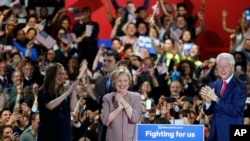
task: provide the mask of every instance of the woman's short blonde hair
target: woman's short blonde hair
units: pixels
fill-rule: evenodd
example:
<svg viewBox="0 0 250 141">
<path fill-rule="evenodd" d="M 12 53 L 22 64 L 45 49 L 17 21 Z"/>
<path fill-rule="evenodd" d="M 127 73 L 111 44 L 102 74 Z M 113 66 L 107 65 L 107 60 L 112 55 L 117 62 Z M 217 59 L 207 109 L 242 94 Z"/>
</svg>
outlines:
<svg viewBox="0 0 250 141">
<path fill-rule="evenodd" d="M 110 77 L 112 84 L 113 88 L 115 88 L 114 85 L 116 79 L 122 74 L 126 74 L 128 76 L 129 82 L 129 87 L 132 83 L 132 77 L 130 71 L 128 70 L 129 69 L 123 66 L 120 66 L 114 70 L 111 74 Z"/>
</svg>

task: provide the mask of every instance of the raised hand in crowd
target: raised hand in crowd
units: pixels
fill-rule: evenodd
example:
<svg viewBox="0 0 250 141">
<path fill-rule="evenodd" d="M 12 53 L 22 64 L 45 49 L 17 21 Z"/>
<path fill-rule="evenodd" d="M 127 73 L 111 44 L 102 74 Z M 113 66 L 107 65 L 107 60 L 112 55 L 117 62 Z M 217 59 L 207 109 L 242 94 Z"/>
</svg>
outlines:
<svg viewBox="0 0 250 141">
<path fill-rule="evenodd" d="M 28 103 L 22 103 L 21 106 L 22 115 L 27 116 L 25 117 L 30 117 L 31 112 L 31 108 L 26 104 Z"/>
<path fill-rule="evenodd" d="M 11 134 L 11 140 L 14 141 L 19 141 L 19 136 L 17 132 L 15 132 Z"/>
<path fill-rule="evenodd" d="M 159 106 L 159 108 L 163 105 L 166 100 L 166 97 L 163 95 L 161 95 L 158 100 L 157 107 L 158 108 Z"/>
<path fill-rule="evenodd" d="M 76 39 L 76 42 L 77 44 L 83 41 L 83 40 L 86 36 L 86 35 L 85 31 L 83 34 Z"/>
<path fill-rule="evenodd" d="M 177 98 L 176 96 L 174 104 L 180 106 L 182 106 L 184 104 L 184 100 L 186 96 L 181 96 L 183 97 Z"/>
<path fill-rule="evenodd" d="M 98 69 L 98 65 L 99 63 L 103 63 L 103 55 L 104 51 L 108 50 L 106 49 L 104 44 L 102 44 L 99 48 L 94 60 L 92 67 L 92 71 L 96 71 L 94 70 Z"/>
<path fill-rule="evenodd" d="M 200 24 L 195 30 L 195 35 L 197 36 L 203 32 L 205 28 L 204 15 L 204 13 L 200 10 L 197 14 L 199 21 L 200 19 Z"/>
<path fill-rule="evenodd" d="M 77 78 L 78 79 L 82 79 L 82 76 L 83 78 L 86 73 L 88 68 L 87 67 L 88 62 L 87 61 L 86 59 L 83 59 L 80 65 L 79 72 L 80 72 Z"/>
<path fill-rule="evenodd" d="M 21 114 L 17 111 L 20 111 L 20 106 L 18 105 L 15 107 L 13 108 L 15 108 L 13 113 L 12 113 L 10 118 L 7 122 L 6 124 L 8 125 L 12 125 L 13 124 L 17 121 L 20 120 L 21 116 Z"/>
<path fill-rule="evenodd" d="M 111 31 L 110 38 L 114 38 L 117 34 L 118 26 L 122 23 L 122 19 L 124 18 L 120 17 L 117 17 L 119 18 L 116 18 L 114 27 L 113 27 Z"/>
<path fill-rule="evenodd" d="M 16 101 L 15 105 L 20 104 L 21 97 L 24 93 L 23 92 L 24 87 L 23 89 L 23 82 L 21 83 L 16 86 L 17 94 Z"/>
<path fill-rule="evenodd" d="M 65 11 L 64 8 L 62 8 L 58 10 L 52 19 L 51 24 L 53 25 L 57 23 L 59 18 L 64 11 Z"/>
</svg>

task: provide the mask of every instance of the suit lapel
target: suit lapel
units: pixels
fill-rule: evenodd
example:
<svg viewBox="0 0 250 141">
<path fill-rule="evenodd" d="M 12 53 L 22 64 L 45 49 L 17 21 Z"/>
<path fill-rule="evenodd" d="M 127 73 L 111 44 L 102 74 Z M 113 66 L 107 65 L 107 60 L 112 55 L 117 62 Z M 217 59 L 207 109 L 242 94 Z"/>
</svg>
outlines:
<svg viewBox="0 0 250 141">
<path fill-rule="evenodd" d="M 223 80 L 221 78 L 217 84 L 216 83 L 214 87 L 215 89 L 215 93 L 219 98 L 220 96 L 220 92 L 223 84 Z"/>
</svg>

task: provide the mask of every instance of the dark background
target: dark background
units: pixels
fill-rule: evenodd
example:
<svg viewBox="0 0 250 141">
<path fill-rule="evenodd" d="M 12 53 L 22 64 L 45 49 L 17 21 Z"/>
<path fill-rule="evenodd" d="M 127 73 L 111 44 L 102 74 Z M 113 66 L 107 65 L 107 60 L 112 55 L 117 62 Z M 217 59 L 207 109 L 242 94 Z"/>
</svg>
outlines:
<svg viewBox="0 0 250 141">
<path fill-rule="evenodd" d="M 29 6 L 35 6 L 33 5 L 40 6 L 64 6 L 64 1 L 66 0 L 29 0 Z M 21 2 L 22 4 L 24 0 L 20 0 Z"/>
</svg>

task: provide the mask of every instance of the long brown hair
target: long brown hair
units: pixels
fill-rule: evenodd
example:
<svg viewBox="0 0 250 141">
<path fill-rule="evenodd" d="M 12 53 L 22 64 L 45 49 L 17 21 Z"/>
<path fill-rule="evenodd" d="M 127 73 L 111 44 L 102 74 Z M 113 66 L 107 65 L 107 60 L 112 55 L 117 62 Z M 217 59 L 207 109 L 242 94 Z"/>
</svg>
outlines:
<svg viewBox="0 0 250 141">
<path fill-rule="evenodd" d="M 48 93 L 52 98 L 55 98 L 59 96 L 64 90 L 63 84 L 59 85 L 56 89 L 55 79 L 58 69 L 64 68 L 62 64 L 58 63 L 53 63 L 55 64 L 50 65 L 47 70 L 45 76 L 44 80 L 43 87 L 46 92 L 44 93 Z"/>
</svg>

